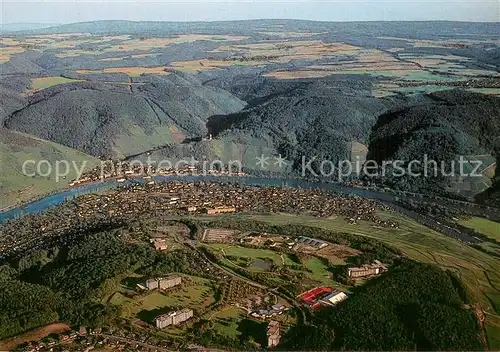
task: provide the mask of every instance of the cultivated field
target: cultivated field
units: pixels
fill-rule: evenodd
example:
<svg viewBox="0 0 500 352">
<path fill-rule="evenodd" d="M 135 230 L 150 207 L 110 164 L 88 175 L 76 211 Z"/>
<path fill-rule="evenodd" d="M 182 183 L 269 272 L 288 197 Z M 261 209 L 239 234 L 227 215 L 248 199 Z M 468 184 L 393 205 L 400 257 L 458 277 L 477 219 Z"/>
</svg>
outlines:
<svg viewBox="0 0 500 352">
<path fill-rule="evenodd" d="M 170 72 L 165 71 L 165 67 L 159 66 L 161 67 L 119 67 L 107 68 L 100 70 L 87 70 L 83 69 L 74 71 L 79 74 L 86 74 L 107 73 L 123 73 L 133 77 L 136 77 L 145 74 L 167 75 Z"/>
<path fill-rule="evenodd" d="M 398 41 L 393 48 L 374 48 L 339 40 L 333 41 L 313 39 L 320 36 L 329 36 L 328 32 L 264 30 L 256 32 L 257 38 L 241 35 L 199 34 L 183 34 L 168 36 L 95 35 L 81 33 L 1 38 L 0 43 L 0 64 L 10 61 L 13 56 L 20 55 L 29 49 L 40 52 L 48 52 L 68 65 L 68 71 L 82 74 L 101 73 L 123 73 L 133 77 L 143 74 L 166 75 L 165 67 L 174 70 L 193 72 L 240 67 L 264 69 L 272 64 L 272 70 L 261 73 L 266 77 L 286 80 L 320 78 L 332 75 L 362 75 L 386 80 L 395 86 L 390 88 L 378 86 L 371 94 L 379 98 L 399 94 L 419 94 L 449 89 L 448 85 L 440 85 L 439 82 L 465 81 L 475 78 L 500 78 L 494 66 L 477 65 L 476 59 L 453 53 L 447 55 L 442 53 L 443 49 L 452 50 L 476 48 L 486 45 L 497 45 L 499 41 L 451 40 L 419 40 L 410 38 L 378 37 L 379 40 Z M 170 62 L 161 56 L 171 46 L 198 43 L 209 43 L 211 48 L 183 60 L 177 57 Z M 469 88 L 479 93 L 498 95 L 498 86 Z M 405 81 L 429 83 L 418 87 L 407 87 L 396 83 Z M 93 57 L 92 67 L 87 67 L 88 55 Z"/>
</svg>

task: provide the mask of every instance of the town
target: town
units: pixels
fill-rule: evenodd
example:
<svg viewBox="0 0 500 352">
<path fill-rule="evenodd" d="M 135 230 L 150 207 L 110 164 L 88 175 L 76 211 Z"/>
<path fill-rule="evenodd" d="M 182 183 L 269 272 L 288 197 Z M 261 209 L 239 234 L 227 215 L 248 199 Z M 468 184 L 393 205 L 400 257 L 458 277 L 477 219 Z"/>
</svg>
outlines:
<svg viewBox="0 0 500 352">
<path fill-rule="evenodd" d="M 362 241 L 353 247 L 341 234 L 331 238 L 287 227 L 256 230 L 249 223 L 241 227 L 248 230 L 234 228 L 237 219 L 219 227 L 212 222 L 240 214 L 287 213 L 319 218 L 341 217 L 347 225 L 364 221 L 378 228 L 398 228 L 397 223 L 379 218 L 376 214 L 386 208 L 379 203 L 354 196 L 346 196 L 315 190 L 247 186 L 216 182 L 192 182 L 172 181 L 152 184 L 136 183 L 100 193 L 83 195 L 41 214 L 29 215 L 2 224 L 2 256 L 16 258 L 16 253 L 27 255 L 57 246 L 68 246 L 89 228 L 119 228 L 120 241 L 136 245 L 144 245 L 161 257 L 176 253 L 186 253 L 189 262 L 187 272 L 158 271 L 150 275 L 133 273 L 106 299 L 122 310 L 123 318 L 132 328 L 102 326 L 97 330 L 87 326 L 77 331 L 64 332 L 57 339 L 49 338 L 28 345 L 28 350 L 40 351 L 58 346 L 86 347 L 167 351 L 172 344 L 177 347 L 174 336 L 190 334 L 203 322 L 209 321 L 220 334 L 227 330 L 226 325 L 241 321 L 253 321 L 257 324 L 265 324 L 267 341 L 261 340 L 258 346 L 271 348 L 279 346 L 282 332 L 289 329 L 309 311 L 313 312 L 322 307 L 334 307 L 350 297 L 349 285 L 357 285 L 388 270 L 390 266 L 377 260 L 357 266 L 348 263 L 348 259 L 362 254 Z M 349 280 L 348 285 L 339 282 L 328 270 L 333 263 L 341 263 L 341 275 Z M 143 338 L 154 333 L 163 335 L 163 339 Z M 214 225 L 195 224 L 196 218 Z"/>
<path fill-rule="evenodd" d="M 121 183 L 129 179 L 134 179 L 141 178 L 150 183 L 153 176 L 205 175 L 232 176 L 246 176 L 240 167 L 228 165 L 227 166 L 216 163 L 207 165 L 207 163 L 198 161 L 194 159 L 187 161 L 178 161 L 175 167 L 170 165 L 163 167 L 148 163 L 136 163 L 118 160 L 112 160 L 102 161 L 101 165 L 83 173 L 78 179 L 74 179 L 69 183 L 69 187 L 73 187 L 98 182 L 102 182 L 108 180 L 115 180 Z"/>
<path fill-rule="evenodd" d="M 24 216 L 21 222 L 7 221 L 0 225 L 0 258 L 14 255 L 30 247 L 42 246 L 48 237 L 56 237 L 70 228 L 82 228 L 96 223 L 118 221 L 123 218 L 144 215 L 148 217 L 167 215 L 183 216 L 210 215 L 225 213 L 278 213 L 301 214 L 322 218 L 341 216 L 351 223 L 359 221 L 373 222 L 374 226 L 394 228 L 398 226 L 395 222 L 380 219 L 376 214 L 378 210 L 387 208 L 378 202 L 355 196 L 346 196 L 318 190 L 272 187 L 245 186 L 240 184 L 213 182 L 195 182 L 171 181 L 151 184 L 135 183 L 97 194 L 85 194 L 58 207 L 56 211 L 48 211 L 42 214 Z"/>
</svg>

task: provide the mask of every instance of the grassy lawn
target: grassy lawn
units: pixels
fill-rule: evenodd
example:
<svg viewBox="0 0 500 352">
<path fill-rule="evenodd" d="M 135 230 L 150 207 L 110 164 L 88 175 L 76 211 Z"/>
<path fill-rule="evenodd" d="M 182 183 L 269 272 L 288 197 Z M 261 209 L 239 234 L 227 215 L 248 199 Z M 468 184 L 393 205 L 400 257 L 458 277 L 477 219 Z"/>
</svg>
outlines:
<svg viewBox="0 0 500 352">
<path fill-rule="evenodd" d="M 326 264 L 325 265 L 325 261 L 319 258 L 313 257 L 305 261 L 304 266 L 308 269 L 312 271 L 312 272 L 305 274 L 312 279 L 317 281 L 324 282 L 329 283 L 327 282 L 332 282 L 328 275 L 328 268 Z"/>
<path fill-rule="evenodd" d="M 283 262 L 287 267 L 300 265 L 292 260 L 288 254 L 284 253 L 282 259 L 280 253 L 265 249 L 240 247 L 240 246 L 229 244 L 211 244 L 206 246 L 215 252 L 223 250 L 226 256 L 233 256 L 241 258 L 248 258 L 252 260 L 264 259 L 268 261 L 272 261 L 278 267 L 283 267 Z M 343 286 L 333 281 L 328 274 L 329 272 L 326 263 L 326 259 L 311 256 L 301 264 L 303 269 L 291 269 L 292 272 L 298 275 L 303 275 L 304 279 L 311 284 L 333 285 L 337 287 Z M 239 266 L 249 271 L 256 272 L 264 272 L 264 270 L 253 264 L 245 266 L 243 260 L 231 259 L 225 258 L 224 262 L 226 266 L 234 268 Z M 270 279 L 274 280 L 277 286 L 287 283 L 280 277 L 278 272 L 268 272 Z"/>
<path fill-rule="evenodd" d="M 396 229 L 378 228 L 371 223 L 361 223 L 353 225 L 349 224 L 341 218 L 331 219 L 319 219 L 311 217 L 276 214 L 264 215 L 246 215 L 252 219 L 282 225 L 291 223 L 301 225 L 321 227 L 338 232 L 347 232 L 377 239 L 399 249 L 410 258 L 421 262 L 436 264 L 444 269 L 448 269 L 456 273 L 466 286 L 472 299 L 482 307 L 486 314 L 486 323 L 487 331 L 499 331 L 500 323 L 500 300 L 499 296 L 500 290 L 500 259 L 489 255 L 463 243 L 443 235 L 398 214 L 384 212 L 378 215 L 382 218 L 389 218 L 398 222 L 400 226 Z M 488 333 L 488 339 L 491 349 L 496 350 L 500 349 L 499 339 Z"/>
<path fill-rule="evenodd" d="M 149 322 L 156 316 L 178 308 L 190 308 L 195 310 L 204 307 L 208 306 L 215 301 L 213 288 L 210 285 L 210 281 L 203 278 L 188 276 L 182 276 L 188 278 L 189 282 L 186 280 L 180 289 L 174 289 L 163 291 L 156 290 L 144 293 L 132 298 L 125 297 L 122 292 L 117 292 L 112 295 L 109 302 L 122 307 L 122 316 L 128 318 L 137 318 L 144 321 Z"/>
<path fill-rule="evenodd" d="M 464 226 L 477 230 L 484 235 L 495 240 L 500 242 L 500 223 L 483 218 L 475 217 L 465 220 L 461 220 L 459 223 Z"/>
<path fill-rule="evenodd" d="M 273 262 L 276 266 L 282 266 L 282 261 L 280 255 L 276 252 L 270 250 L 254 248 L 247 248 L 229 244 L 212 244 L 208 245 L 205 245 L 215 251 L 221 251 L 223 250 L 226 256 L 231 256 L 248 258 L 253 259 L 260 259 L 258 258 L 266 259 Z M 283 256 L 286 260 L 285 263 L 290 264 L 294 263 L 287 256 Z"/>
<path fill-rule="evenodd" d="M 212 320 L 214 323 L 214 329 L 219 333 L 230 338 L 235 339 L 242 333 L 238 329 L 239 325 L 239 321 L 243 320 L 246 316 L 246 312 L 239 308 L 231 306 L 218 312 L 212 316 Z"/>
</svg>

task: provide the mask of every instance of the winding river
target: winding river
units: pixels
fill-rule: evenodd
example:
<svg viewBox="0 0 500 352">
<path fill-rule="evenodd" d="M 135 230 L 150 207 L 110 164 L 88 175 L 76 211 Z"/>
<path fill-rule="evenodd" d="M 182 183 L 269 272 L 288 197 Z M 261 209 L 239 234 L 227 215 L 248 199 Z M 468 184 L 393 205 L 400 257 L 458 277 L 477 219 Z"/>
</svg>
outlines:
<svg viewBox="0 0 500 352">
<path fill-rule="evenodd" d="M 157 182 L 166 182 L 182 180 L 190 182 L 203 181 L 214 181 L 234 183 L 257 186 L 276 186 L 296 188 L 320 189 L 347 194 L 353 194 L 369 198 L 388 202 L 393 201 L 393 195 L 363 189 L 327 183 L 318 183 L 293 179 L 266 178 L 231 176 L 199 175 L 189 175 L 173 176 L 155 176 L 151 177 Z M 81 195 L 91 193 L 108 190 L 125 185 L 129 185 L 135 182 L 146 182 L 140 178 L 135 178 L 121 183 L 115 180 L 99 182 L 76 187 L 53 194 L 34 201 L 0 213 L 0 222 L 27 214 L 39 213 L 44 211 L 51 207 L 59 205 L 65 201 L 73 199 Z"/>
<path fill-rule="evenodd" d="M 154 176 L 151 178 L 157 182 L 168 182 L 181 180 L 190 182 L 203 181 L 215 181 L 231 183 L 237 183 L 252 186 L 275 186 L 295 188 L 318 189 L 349 195 L 354 195 L 366 198 L 380 201 L 389 205 L 399 212 L 412 218 L 417 221 L 446 235 L 468 243 L 478 243 L 477 239 L 440 223 L 433 219 L 406 209 L 401 207 L 396 204 L 397 198 L 393 194 L 389 193 L 353 187 L 337 184 L 316 182 L 294 179 L 268 178 L 232 176 L 198 175 L 175 175 L 170 176 Z M 108 190 L 121 186 L 136 183 L 145 183 L 144 179 L 136 178 L 121 183 L 115 180 L 94 183 L 72 188 L 40 199 L 24 205 L 0 213 L 0 224 L 6 220 L 16 218 L 26 214 L 40 213 L 52 207 L 85 194 Z"/>
</svg>

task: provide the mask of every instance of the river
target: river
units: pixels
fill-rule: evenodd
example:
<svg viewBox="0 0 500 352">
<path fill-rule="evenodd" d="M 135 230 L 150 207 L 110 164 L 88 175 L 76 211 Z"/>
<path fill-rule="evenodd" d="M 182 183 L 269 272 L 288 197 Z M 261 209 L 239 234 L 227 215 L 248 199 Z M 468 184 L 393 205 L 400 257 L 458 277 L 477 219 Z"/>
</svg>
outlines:
<svg viewBox="0 0 500 352">
<path fill-rule="evenodd" d="M 461 232 L 455 229 L 450 229 L 449 227 L 421 214 L 402 208 L 396 204 L 396 197 L 390 193 L 364 189 L 337 184 L 316 182 L 294 179 L 268 178 L 232 176 L 198 175 L 175 175 L 170 176 L 153 176 L 152 179 L 157 182 L 168 182 L 181 180 L 189 182 L 204 181 L 215 181 L 231 183 L 237 183 L 252 186 L 275 186 L 295 188 L 318 189 L 349 195 L 354 195 L 366 198 L 380 201 L 389 205 L 405 215 L 448 236 L 453 237 L 468 243 L 478 243 L 477 239 Z M 40 199 L 24 205 L 0 213 L 0 224 L 9 219 L 17 218 L 23 215 L 43 212 L 43 211 L 84 194 L 99 192 L 115 188 L 120 186 L 129 185 L 137 182 L 144 183 L 144 179 L 140 178 L 136 178 L 120 183 L 116 180 L 99 182 L 69 189 Z"/>
</svg>

